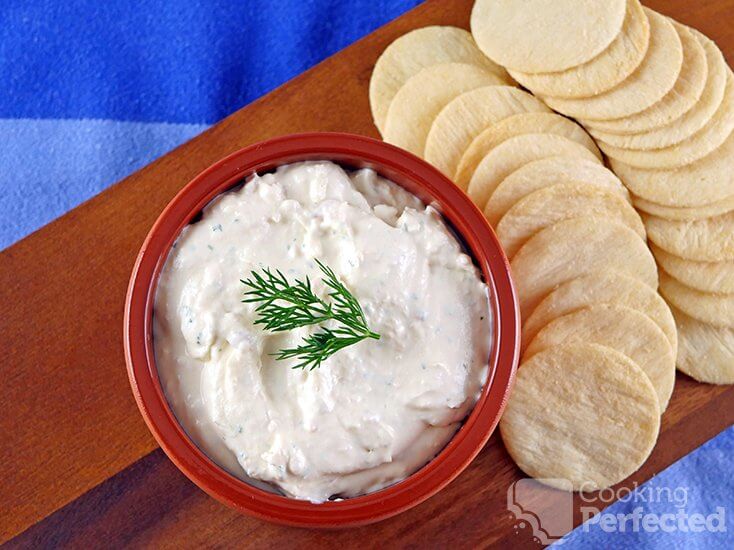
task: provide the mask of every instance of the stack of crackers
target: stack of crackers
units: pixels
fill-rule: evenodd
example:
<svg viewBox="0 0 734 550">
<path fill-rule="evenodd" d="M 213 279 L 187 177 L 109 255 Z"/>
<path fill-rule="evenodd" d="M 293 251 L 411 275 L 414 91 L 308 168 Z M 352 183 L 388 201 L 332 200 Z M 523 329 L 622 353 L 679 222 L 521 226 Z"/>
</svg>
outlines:
<svg viewBox="0 0 734 550">
<path fill-rule="evenodd" d="M 642 6 L 637 0 L 477 0 L 472 13 L 471 32 L 452 27 L 424 27 L 396 39 L 377 61 L 370 84 L 370 99 L 375 122 L 384 139 L 428 160 L 464 189 L 493 225 L 510 261 L 523 316 L 523 354 L 515 388 L 499 428 L 509 453 L 525 472 L 557 487 L 591 490 L 611 486 L 631 474 L 647 459 L 657 438 L 661 416 L 674 389 L 675 367 L 703 383 L 734 384 L 734 76 L 716 45 L 701 33 Z"/>
</svg>

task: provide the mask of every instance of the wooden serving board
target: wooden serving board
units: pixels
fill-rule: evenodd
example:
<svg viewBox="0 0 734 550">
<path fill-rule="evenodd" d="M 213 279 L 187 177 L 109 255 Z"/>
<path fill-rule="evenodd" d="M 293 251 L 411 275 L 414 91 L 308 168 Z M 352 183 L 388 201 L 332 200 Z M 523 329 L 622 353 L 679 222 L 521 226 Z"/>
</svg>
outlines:
<svg viewBox="0 0 734 550">
<path fill-rule="evenodd" d="M 277 135 L 306 131 L 344 131 L 378 137 L 368 106 L 368 82 L 375 59 L 393 39 L 414 28 L 437 23 L 467 27 L 472 0 L 431 0 L 240 111 L 0 254 L 0 346 L 2 350 L 0 398 L 0 542 L 10 541 L 11 546 L 61 545 L 76 546 L 139 544 L 174 546 L 249 544 L 282 548 L 297 544 L 382 546 L 388 541 L 393 544 L 466 547 L 529 543 L 527 532 L 513 528 L 515 519 L 506 509 L 507 487 L 522 476 L 495 435 L 471 466 L 445 490 L 416 508 L 377 525 L 351 530 L 323 532 L 280 527 L 239 515 L 202 493 L 169 462 L 148 432 L 137 409 L 128 384 L 122 348 L 123 305 L 130 271 L 145 234 L 167 202 L 195 175 L 215 161 L 244 146 Z M 622 485 L 641 483 L 734 423 L 734 388 L 698 384 L 680 374 L 673 398 L 663 420 L 660 440 L 647 464 Z M 691 2 L 687 0 L 649 0 L 649 6 L 698 28 L 717 42 L 731 63 L 734 59 L 734 0 Z M 549 490 L 540 506 L 553 509 L 559 497 Z"/>
</svg>

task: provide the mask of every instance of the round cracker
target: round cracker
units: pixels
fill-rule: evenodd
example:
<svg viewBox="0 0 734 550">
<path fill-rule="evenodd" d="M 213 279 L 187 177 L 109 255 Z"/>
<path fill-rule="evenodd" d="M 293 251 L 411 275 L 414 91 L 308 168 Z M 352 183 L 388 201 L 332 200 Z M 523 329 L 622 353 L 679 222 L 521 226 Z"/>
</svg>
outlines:
<svg viewBox="0 0 734 550">
<path fill-rule="evenodd" d="M 734 210 L 734 196 L 711 204 L 698 207 L 674 207 L 661 205 L 636 197 L 633 200 L 634 206 L 645 213 L 671 220 L 679 220 L 683 221 L 694 220 L 717 216 L 721 215 Z"/>
<path fill-rule="evenodd" d="M 679 331 L 679 351 L 677 361 L 678 369 L 700 382 L 715 384 L 734 384 L 734 329 L 715 327 L 699 321 L 688 316 L 672 307 L 672 309 Z"/>
<path fill-rule="evenodd" d="M 586 343 L 602 345 L 613 349 L 628 357 L 638 365 L 649 378 L 657 394 L 660 407 L 660 413 L 664 412 L 672 393 L 675 379 L 675 356 L 668 340 L 658 325 L 642 312 L 623 306 L 607 304 L 598 304 L 567 314 L 552 321 L 538 332 L 526 349 L 523 359 L 525 360 L 546 349 L 563 344 Z"/>
<path fill-rule="evenodd" d="M 643 219 L 650 241 L 665 251 L 685 259 L 707 262 L 734 261 L 734 211 L 724 215 L 700 220 L 682 221 L 669 220 L 643 214 Z"/>
<path fill-rule="evenodd" d="M 586 148 L 576 142 L 562 136 L 551 134 L 526 134 L 508 139 L 489 152 L 481 161 L 474 172 L 467 188 L 467 192 L 477 206 L 483 209 L 494 190 L 507 176 L 527 163 L 546 158 L 560 156 L 585 159 L 601 164 L 598 158 Z"/>
<path fill-rule="evenodd" d="M 723 100 L 727 80 L 728 68 L 722 53 L 712 41 L 698 33 L 697 38 L 702 45 L 706 54 L 707 76 L 702 95 L 692 108 L 676 119 L 665 125 L 644 132 L 634 131 L 632 135 L 618 136 L 598 129 L 599 121 L 593 121 L 586 124 L 591 134 L 598 139 L 617 146 L 632 149 L 642 149 L 671 146 L 682 141 L 702 129 L 718 110 Z"/>
<path fill-rule="evenodd" d="M 694 107 L 703 94 L 708 74 L 706 52 L 701 42 L 690 29 L 672 20 L 681 40 L 683 49 L 683 62 L 680 74 L 673 88 L 662 99 L 643 111 L 629 117 L 589 123 L 599 138 L 612 145 L 625 147 L 626 135 L 645 132 L 664 126 L 679 118 Z"/>
<path fill-rule="evenodd" d="M 658 247 L 651 245 L 652 251 L 660 267 L 674 278 L 687 286 L 704 292 L 734 294 L 734 262 L 699 262 L 683 259 L 668 253 Z"/>
<path fill-rule="evenodd" d="M 489 57 L 501 65 L 516 70 L 531 73 L 562 71 L 589 61 L 608 47 L 621 31 L 625 15 L 626 0 L 608 0 L 601 2 L 594 0 L 476 0 L 471 15 L 471 31 L 480 49 Z"/>
<path fill-rule="evenodd" d="M 424 151 L 426 139 L 432 123 L 440 111 L 454 98 L 470 90 L 486 86 L 502 84 L 502 79 L 478 66 L 462 63 L 450 63 L 427 67 L 409 79 L 400 89 L 391 102 L 384 125 L 384 140 L 420 156 Z"/>
<path fill-rule="evenodd" d="M 536 234 L 520 249 L 511 262 L 511 269 L 517 290 L 523 318 L 529 315 L 539 302 L 558 286 L 572 279 L 600 270 L 617 270 L 637 278 L 652 288 L 657 289 L 657 269 L 654 259 L 645 242 L 633 231 L 620 223 L 591 217 L 583 217 L 563 221 L 546 228 Z"/>
<path fill-rule="evenodd" d="M 512 80 L 504 69 L 487 58 L 477 47 L 470 33 L 463 29 L 449 26 L 430 26 L 411 31 L 399 37 L 386 48 L 376 62 L 370 81 L 369 96 L 372 113 L 376 125 L 382 133 L 391 101 L 400 88 L 413 76 L 425 68 L 437 64 L 456 62 L 473 64 L 497 75 L 506 83 L 511 84 Z"/>
<path fill-rule="evenodd" d="M 611 171 L 595 162 L 575 157 L 551 157 L 528 163 L 506 177 L 497 187 L 491 195 L 484 209 L 484 214 L 492 225 L 496 225 L 504 214 L 519 200 L 533 192 L 553 185 L 567 183 L 576 183 L 588 185 L 616 193 L 626 201 L 630 201 L 629 193 L 622 183 Z"/>
<path fill-rule="evenodd" d="M 638 68 L 623 82 L 611 90 L 595 96 L 573 99 L 556 98 L 548 96 L 544 97 L 546 103 L 556 111 L 578 119 L 589 120 L 604 120 L 625 117 L 638 113 L 650 107 L 664 97 L 674 86 L 682 67 L 683 55 L 681 41 L 672 23 L 663 16 L 645 8 L 650 24 L 650 43 L 644 59 Z"/>
<path fill-rule="evenodd" d="M 587 491 L 604 488 L 620 482 L 640 467 L 648 457 L 656 441 L 660 426 L 659 405 L 655 391 L 645 373 L 628 358 L 610 348 L 591 344 L 575 344 L 554 347 L 536 355 L 520 366 L 511 397 L 500 423 L 502 439 L 511 457 L 524 472 L 546 484 L 562 489 L 569 480 L 573 490 Z"/>
<path fill-rule="evenodd" d="M 592 305 L 609 304 L 628 307 L 645 314 L 658 325 L 668 340 L 675 356 L 678 344 L 677 330 L 670 308 L 657 292 L 637 279 L 617 271 L 593 272 L 567 282 L 557 288 L 543 300 L 523 323 L 523 349 L 527 346 L 542 328 L 555 319 Z"/>
<path fill-rule="evenodd" d="M 722 144 L 734 129 L 734 74 L 729 70 L 725 96 L 718 111 L 705 127 L 693 135 L 674 145 L 650 150 L 629 150 L 612 146 L 600 141 L 599 145 L 608 156 L 629 165 L 646 169 L 671 169 L 692 163 L 708 155 Z"/>
<path fill-rule="evenodd" d="M 570 120 L 554 113 L 522 113 L 504 119 L 494 124 L 483 131 L 474 139 L 462 156 L 453 180 L 461 187 L 466 189 L 476 168 L 484 157 L 495 147 L 508 139 L 520 135 L 534 133 L 545 133 L 563 136 L 585 147 L 602 161 L 602 156 L 595 142 L 581 126 Z"/>
<path fill-rule="evenodd" d="M 552 186 L 533 192 L 511 207 L 496 226 L 496 234 L 502 245 L 508 258 L 512 258 L 523 244 L 536 233 L 544 228 L 564 220 L 584 216 L 591 216 L 604 220 L 609 219 L 622 223 L 637 233 L 645 241 L 645 229 L 639 216 L 633 207 L 618 195 L 584 184 L 566 183 Z"/>
<path fill-rule="evenodd" d="M 621 32 L 607 48 L 597 56 L 585 63 L 564 71 L 533 74 L 510 70 L 513 78 L 537 95 L 544 95 L 565 98 L 588 97 L 602 93 L 612 88 L 630 76 L 642 61 L 648 48 L 650 32 L 650 25 L 639 0 L 627 0 L 626 14 Z"/>
<path fill-rule="evenodd" d="M 449 177 L 453 177 L 461 157 L 471 143 L 483 130 L 501 120 L 516 114 L 528 112 L 550 112 L 549 108 L 531 94 L 510 86 L 488 86 L 464 93 L 452 100 L 438 115 L 434 121 L 427 137 L 424 158 Z"/>
<path fill-rule="evenodd" d="M 734 131 L 720 147 L 705 157 L 689 165 L 672 170 L 647 170 L 635 168 L 611 159 L 612 168 L 630 190 L 634 194 L 649 201 L 668 206 L 681 207 L 695 207 L 708 205 L 734 196 L 734 172 L 731 160 L 734 156 Z"/>
<path fill-rule="evenodd" d="M 663 271 L 660 275 L 660 293 L 671 305 L 693 318 L 714 326 L 734 328 L 734 294 L 713 293 L 705 292 L 688 287 L 673 278 Z"/>
</svg>

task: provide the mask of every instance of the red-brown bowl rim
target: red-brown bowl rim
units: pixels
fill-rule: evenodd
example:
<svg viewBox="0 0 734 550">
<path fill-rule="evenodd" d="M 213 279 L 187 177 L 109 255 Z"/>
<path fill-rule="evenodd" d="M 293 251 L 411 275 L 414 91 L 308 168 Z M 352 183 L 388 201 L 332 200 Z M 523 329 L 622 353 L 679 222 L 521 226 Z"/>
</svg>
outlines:
<svg viewBox="0 0 734 550">
<path fill-rule="evenodd" d="M 214 498 L 248 515 L 283 524 L 310 527 L 333 527 L 362 525 L 388 518 L 419 504 L 443 488 L 464 470 L 482 448 L 496 427 L 509 395 L 518 361 L 520 327 L 519 311 L 507 260 L 495 235 L 482 214 L 464 193 L 436 169 L 418 157 L 386 143 L 362 136 L 342 133 L 307 133 L 282 136 L 246 147 L 217 162 L 197 176 L 178 193 L 159 216 L 146 238 L 135 263 L 127 293 L 124 321 L 124 344 L 128 374 L 136 401 L 148 427 L 166 454 L 189 479 Z M 343 500 L 316 504 L 267 492 L 238 479 L 213 462 L 191 441 L 177 421 L 164 395 L 155 366 L 152 336 L 153 305 L 158 277 L 172 245 L 182 229 L 216 196 L 255 172 L 261 173 L 291 162 L 316 159 L 329 160 L 346 167 L 369 167 L 436 207 L 464 241 L 490 289 L 490 305 L 494 318 L 494 335 L 487 382 L 474 409 L 447 446 L 425 466 L 401 482 L 373 493 Z"/>
</svg>

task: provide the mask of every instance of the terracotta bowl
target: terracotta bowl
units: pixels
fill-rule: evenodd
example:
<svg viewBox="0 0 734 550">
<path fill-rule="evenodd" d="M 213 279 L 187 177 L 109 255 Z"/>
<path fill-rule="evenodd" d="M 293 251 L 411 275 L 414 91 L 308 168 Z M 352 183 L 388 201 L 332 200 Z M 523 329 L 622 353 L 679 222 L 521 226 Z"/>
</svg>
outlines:
<svg viewBox="0 0 734 550">
<path fill-rule="evenodd" d="M 127 295 L 124 324 L 124 342 L 129 379 L 139 408 L 150 430 L 167 455 L 188 478 L 213 497 L 243 513 L 282 524 L 313 527 L 333 527 L 362 525 L 390 517 L 419 504 L 443 488 L 464 470 L 483 447 L 495 428 L 508 398 L 517 365 L 519 349 L 519 313 L 507 261 L 496 237 L 482 214 L 463 192 L 437 170 L 422 160 L 396 147 L 363 136 L 335 133 L 311 133 L 280 137 L 245 148 L 218 162 L 200 174 L 177 194 L 155 222 L 142 247 L 133 270 Z M 152 338 L 152 317 L 157 281 L 170 249 L 180 232 L 214 197 L 238 184 L 249 175 L 268 171 L 287 163 L 315 159 L 329 160 L 349 168 L 369 167 L 437 208 L 464 242 L 488 285 L 495 324 L 488 380 L 475 407 L 448 445 L 428 464 L 404 480 L 387 488 L 362 496 L 317 504 L 286 497 L 259 489 L 230 474 L 211 460 L 192 442 L 179 424 L 167 402 L 157 374 Z"/>
</svg>

